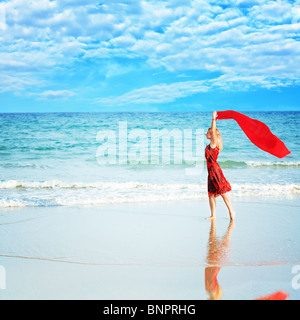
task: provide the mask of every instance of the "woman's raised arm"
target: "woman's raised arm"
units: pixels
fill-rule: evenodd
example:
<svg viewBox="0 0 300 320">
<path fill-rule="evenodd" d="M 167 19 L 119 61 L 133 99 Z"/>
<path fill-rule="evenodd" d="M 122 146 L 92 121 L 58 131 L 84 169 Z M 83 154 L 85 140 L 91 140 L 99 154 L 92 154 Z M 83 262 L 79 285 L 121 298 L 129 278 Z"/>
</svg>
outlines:
<svg viewBox="0 0 300 320">
<path fill-rule="evenodd" d="M 216 121 L 217 112 L 215 111 L 214 110 L 213 115 L 211 128 L 212 132 L 211 131 L 212 135 L 212 143 L 213 145 L 217 145 L 217 140 L 216 127 L 216 123 L 217 119 Z"/>
</svg>

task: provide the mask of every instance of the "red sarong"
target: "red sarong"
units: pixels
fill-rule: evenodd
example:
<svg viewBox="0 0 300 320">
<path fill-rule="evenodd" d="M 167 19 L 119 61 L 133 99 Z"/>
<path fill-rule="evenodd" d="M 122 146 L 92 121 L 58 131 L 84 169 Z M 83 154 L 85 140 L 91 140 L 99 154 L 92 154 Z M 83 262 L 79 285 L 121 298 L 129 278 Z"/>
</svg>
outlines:
<svg viewBox="0 0 300 320">
<path fill-rule="evenodd" d="M 251 142 L 261 149 L 281 159 L 291 153 L 280 139 L 273 134 L 267 125 L 260 121 L 251 118 L 241 113 L 234 111 L 221 111 L 216 113 L 218 114 L 217 120 L 230 119 L 234 119 L 239 125 Z"/>
</svg>

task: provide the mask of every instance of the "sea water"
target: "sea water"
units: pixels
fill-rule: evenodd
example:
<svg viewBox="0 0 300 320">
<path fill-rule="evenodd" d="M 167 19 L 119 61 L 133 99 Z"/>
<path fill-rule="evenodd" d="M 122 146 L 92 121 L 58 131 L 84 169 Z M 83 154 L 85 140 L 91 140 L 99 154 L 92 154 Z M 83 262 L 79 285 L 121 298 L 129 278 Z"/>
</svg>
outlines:
<svg viewBox="0 0 300 320">
<path fill-rule="evenodd" d="M 204 136 L 211 123 L 211 113 L 192 112 L 184 113 L 72 113 L 0 114 L 0 207 L 94 205 L 109 203 L 182 200 L 207 198 L 207 171 L 204 156 L 205 146 L 209 143 Z M 281 160 L 261 150 L 252 144 L 234 120 L 219 120 L 217 125 L 223 137 L 224 148 L 217 159 L 225 176 L 232 186 L 232 197 L 244 198 L 249 197 L 261 198 L 266 197 L 288 198 L 300 196 L 300 139 L 300 112 L 245 112 L 246 115 L 266 123 L 274 134 L 284 141 L 291 154 Z M 153 148 L 154 139 L 159 142 L 157 148 Z M 160 141 L 154 136 L 160 133 Z M 172 138 L 172 133 L 176 132 L 177 136 Z"/>
</svg>

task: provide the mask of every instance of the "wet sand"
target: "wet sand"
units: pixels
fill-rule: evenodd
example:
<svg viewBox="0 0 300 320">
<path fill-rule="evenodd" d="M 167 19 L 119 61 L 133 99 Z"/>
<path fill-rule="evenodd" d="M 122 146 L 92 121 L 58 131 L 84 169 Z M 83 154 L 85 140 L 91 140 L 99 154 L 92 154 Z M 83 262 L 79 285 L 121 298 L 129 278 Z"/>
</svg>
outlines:
<svg viewBox="0 0 300 320">
<path fill-rule="evenodd" d="M 273 198 L 259 199 L 249 199 L 239 200 L 233 199 L 236 215 L 235 223 L 230 223 L 227 210 L 221 199 L 217 199 L 217 220 L 213 222 L 204 219 L 210 215 L 208 201 L 187 201 L 108 205 L 85 207 L 56 207 L 5 209 L 0 211 L 0 265 L 5 274 L 5 289 L 0 288 L 0 299 L 160 299 L 187 299 L 191 300 L 212 299 L 254 299 L 281 290 L 289 294 L 289 299 L 295 300 L 300 298 L 300 289 L 295 289 L 295 275 L 291 272 L 300 262 L 299 212 L 300 198 L 278 200 Z"/>
</svg>

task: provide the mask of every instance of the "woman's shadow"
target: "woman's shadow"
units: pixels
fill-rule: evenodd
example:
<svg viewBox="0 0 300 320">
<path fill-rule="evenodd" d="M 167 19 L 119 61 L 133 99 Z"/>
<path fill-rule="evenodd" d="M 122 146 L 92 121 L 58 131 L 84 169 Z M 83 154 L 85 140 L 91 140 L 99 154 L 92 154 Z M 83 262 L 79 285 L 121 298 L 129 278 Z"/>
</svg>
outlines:
<svg viewBox="0 0 300 320">
<path fill-rule="evenodd" d="M 230 240 L 234 226 L 234 221 L 231 221 L 225 234 L 221 239 L 216 236 L 216 221 L 211 219 L 211 226 L 209 235 L 208 246 L 207 263 L 208 267 L 205 268 L 205 286 L 206 290 L 209 295 L 209 300 L 222 300 L 222 289 L 219 284 L 217 277 L 220 270 L 222 266 L 226 261 L 230 248 Z"/>
</svg>

